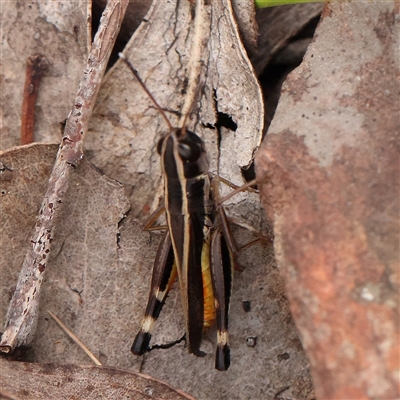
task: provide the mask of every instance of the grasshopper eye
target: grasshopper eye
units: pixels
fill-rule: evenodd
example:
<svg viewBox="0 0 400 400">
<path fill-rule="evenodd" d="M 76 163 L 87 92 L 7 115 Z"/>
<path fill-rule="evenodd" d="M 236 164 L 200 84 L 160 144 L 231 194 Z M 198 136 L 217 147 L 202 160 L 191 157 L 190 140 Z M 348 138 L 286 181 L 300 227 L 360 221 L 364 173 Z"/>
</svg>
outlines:
<svg viewBox="0 0 400 400">
<path fill-rule="evenodd" d="M 160 156 L 161 154 L 163 143 L 165 138 L 164 137 L 160 139 L 157 144 L 157 151 Z"/>
<path fill-rule="evenodd" d="M 188 162 L 195 162 L 200 158 L 201 154 L 201 146 L 197 143 L 195 143 L 186 139 L 184 139 L 179 142 L 178 149 L 179 154 L 182 160 Z"/>
</svg>

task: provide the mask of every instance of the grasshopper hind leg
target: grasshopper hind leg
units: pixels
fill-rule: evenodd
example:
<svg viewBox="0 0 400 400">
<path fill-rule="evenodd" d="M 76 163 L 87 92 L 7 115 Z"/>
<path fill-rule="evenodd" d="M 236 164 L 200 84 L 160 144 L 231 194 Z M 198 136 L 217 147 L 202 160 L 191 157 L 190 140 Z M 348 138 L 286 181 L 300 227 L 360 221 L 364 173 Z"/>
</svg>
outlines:
<svg viewBox="0 0 400 400">
<path fill-rule="evenodd" d="M 150 346 L 149 346 L 152 335 L 144 330 L 141 330 L 136 336 L 134 341 L 131 347 L 131 352 L 135 355 L 139 356 L 144 354 L 145 353 L 150 350 Z"/>
<path fill-rule="evenodd" d="M 154 326 L 157 319 L 161 311 L 172 285 L 176 278 L 177 274 L 174 255 L 169 232 L 168 232 L 161 241 L 156 256 L 152 275 L 151 288 L 145 313 L 140 330 L 136 336 L 131 349 L 132 353 L 136 355 L 142 355 L 150 349 L 150 343 Z"/>
<path fill-rule="evenodd" d="M 211 245 L 211 269 L 213 277 L 213 288 L 215 297 L 217 332 L 217 346 L 215 362 L 215 369 L 222 371 L 226 371 L 230 365 L 230 354 L 228 328 L 228 316 L 232 290 L 234 261 L 234 256 L 228 245 L 220 228 L 217 228 L 213 233 Z"/>
</svg>

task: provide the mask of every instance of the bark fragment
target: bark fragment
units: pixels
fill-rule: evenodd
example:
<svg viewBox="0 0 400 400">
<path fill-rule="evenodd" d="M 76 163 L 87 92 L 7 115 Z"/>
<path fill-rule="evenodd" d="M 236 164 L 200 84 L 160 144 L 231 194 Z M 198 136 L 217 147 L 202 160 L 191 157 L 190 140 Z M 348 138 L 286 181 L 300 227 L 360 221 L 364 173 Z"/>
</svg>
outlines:
<svg viewBox="0 0 400 400">
<path fill-rule="evenodd" d="M 399 85 L 397 80 L 399 53 L 399 12 L 396 2 L 367 4 L 345 3 L 326 5 L 314 42 L 310 46 L 302 65 L 290 75 L 283 88 L 283 93 L 273 122 L 256 158 L 258 177 L 268 176 L 270 181 L 262 186 L 264 205 L 274 222 L 275 236 L 275 250 L 278 262 L 285 275 L 288 297 L 304 345 L 311 362 L 317 398 L 326 399 L 350 398 L 399 398 L 399 322 L 398 318 L 399 268 L 399 163 Z"/>
</svg>

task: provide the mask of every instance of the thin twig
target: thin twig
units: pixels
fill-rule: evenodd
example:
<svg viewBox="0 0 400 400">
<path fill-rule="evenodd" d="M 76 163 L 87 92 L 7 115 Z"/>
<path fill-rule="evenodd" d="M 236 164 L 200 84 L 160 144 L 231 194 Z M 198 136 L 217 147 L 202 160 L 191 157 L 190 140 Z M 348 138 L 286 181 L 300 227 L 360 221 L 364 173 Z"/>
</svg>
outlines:
<svg viewBox="0 0 400 400">
<path fill-rule="evenodd" d="M 50 315 L 57 323 L 76 344 L 81 347 L 84 352 L 89 356 L 96 365 L 102 365 L 100 362 L 90 351 L 76 335 L 66 327 L 60 319 L 54 314 L 51 311 L 47 310 Z"/>
<path fill-rule="evenodd" d="M 40 82 L 42 77 L 48 68 L 48 63 L 44 56 L 40 54 L 35 54 L 28 58 L 26 66 L 26 73 L 23 97 L 21 120 L 21 145 L 29 144 L 34 142 L 34 132 L 35 108 Z"/>
<path fill-rule="evenodd" d="M 128 4 L 128 0 L 109 0 L 103 13 L 98 31 L 94 39 L 93 44 L 74 105 L 69 115 L 62 140 L 48 184 L 47 190 L 40 209 L 35 228 L 30 240 L 30 247 L 25 257 L 15 290 L 7 311 L 5 330 L 0 343 L 0 351 L 7 353 L 12 352 L 17 346 L 29 345 L 32 341 L 38 318 L 40 288 L 43 281 L 51 246 L 55 224 L 67 191 L 71 174 L 83 159 L 83 145 L 89 121 L 106 66 Z"/>
<path fill-rule="evenodd" d="M 198 93 L 197 87 L 200 79 L 202 66 L 201 61 L 202 52 L 205 35 L 205 25 L 208 20 L 205 15 L 204 0 L 196 0 L 195 19 L 194 33 L 191 50 L 191 54 L 187 68 L 189 72 L 188 79 L 188 84 L 181 112 L 181 117 L 178 126 L 183 128 L 192 109 Z"/>
</svg>

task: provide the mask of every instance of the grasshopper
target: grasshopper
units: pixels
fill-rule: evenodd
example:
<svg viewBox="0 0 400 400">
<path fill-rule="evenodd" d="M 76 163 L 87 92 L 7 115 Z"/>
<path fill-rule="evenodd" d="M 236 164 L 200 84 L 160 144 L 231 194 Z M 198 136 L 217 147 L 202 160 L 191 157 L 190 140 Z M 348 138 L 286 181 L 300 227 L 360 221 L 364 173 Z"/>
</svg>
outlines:
<svg viewBox="0 0 400 400">
<path fill-rule="evenodd" d="M 173 282 L 178 277 L 186 325 L 186 340 L 189 352 L 199 356 L 204 354 L 200 350 L 204 330 L 211 326 L 216 319 L 217 331 L 217 346 L 215 364 L 217 370 L 226 371 L 230 365 L 230 354 L 228 330 L 228 315 L 233 283 L 233 272 L 237 247 L 231 234 L 225 213 L 218 201 L 219 197 L 218 190 L 219 179 L 214 177 L 208 170 L 208 164 L 204 142 L 198 135 L 184 128 L 174 128 L 161 108 L 141 80 L 137 72 L 121 53 L 120 55 L 164 118 L 170 130 L 159 142 L 157 148 L 161 158 L 161 167 L 164 184 L 164 204 L 168 231 L 160 243 L 153 268 L 151 288 L 144 317 L 131 349 L 135 355 L 142 355 L 148 351 L 154 325 L 160 313 Z M 242 190 L 250 185 L 245 185 Z"/>
</svg>

